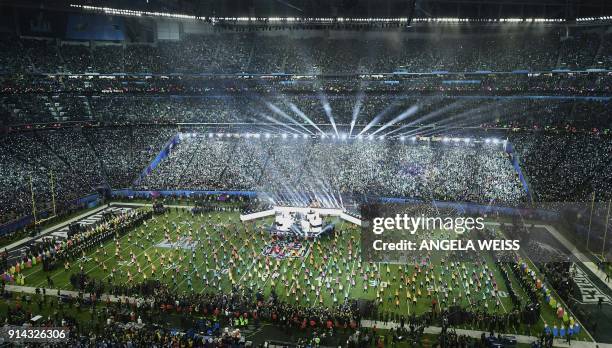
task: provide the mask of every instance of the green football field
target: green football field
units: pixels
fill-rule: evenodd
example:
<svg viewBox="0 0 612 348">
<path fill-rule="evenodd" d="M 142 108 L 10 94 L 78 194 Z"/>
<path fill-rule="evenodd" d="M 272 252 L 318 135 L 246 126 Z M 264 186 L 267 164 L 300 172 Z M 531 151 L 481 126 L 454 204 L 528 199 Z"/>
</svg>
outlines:
<svg viewBox="0 0 612 348">
<path fill-rule="evenodd" d="M 447 270 L 438 259 L 426 265 L 362 263 L 360 252 L 360 227 L 341 220 L 329 220 L 336 224 L 336 234 L 317 240 L 300 240 L 292 244 L 280 242 L 265 229 L 272 223 L 271 218 L 242 223 L 237 212 L 216 212 L 193 216 L 188 210 L 179 209 L 157 216 L 115 240 L 110 240 L 68 265 L 61 265 L 51 272 L 43 272 L 41 264 L 25 270 L 25 286 L 48 287 L 47 276 L 51 278 L 55 289 L 74 290 L 70 282 L 70 275 L 81 270 L 91 278 L 115 284 L 134 284 L 150 279 L 158 279 L 179 292 L 225 292 L 234 287 L 258 290 L 266 294 L 274 290 L 283 301 L 305 305 L 321 305 L 330 306 L 344 302 L 345 298 L 371 300 L 378 304 L 379 311 L 391 315 L 419 315 L 431 310 L 432 299 L 436 299 L 439 307 L 445 308 L 454 304 L 473 309 L 480 308 L 489 312 L 502 314 L 512 311 L 512 303 L 499 270 L 488 254 L 483 256 L 484 263 L 456 263 Z M 547 304 L 542 304 L 541 320 L 531 330 L 531 334 L 539 333 L 545 324 L 561 327 L 562 323 Z M 485 275 L 480 289 L 464 280 L 472 272 L 487 274 L 491 271 L 499 291 L 493 297 L 491 281 L 487 284 Z M 527 297 L 508 268 L 515 291 L 521 299 Z M 510 328 L 507 333 L 527 334 L 526 327 Z M 577 339 L 588 339 L 582 329 Z"/>
</svg>

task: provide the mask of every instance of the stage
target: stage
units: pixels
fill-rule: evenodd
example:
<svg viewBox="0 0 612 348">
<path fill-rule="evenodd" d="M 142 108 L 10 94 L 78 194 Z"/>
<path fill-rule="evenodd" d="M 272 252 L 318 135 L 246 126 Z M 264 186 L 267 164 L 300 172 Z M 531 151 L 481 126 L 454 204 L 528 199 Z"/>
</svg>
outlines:
<svg viewBox="0 0 612 348">
<path fill-rule="evenodd" d="M 341 209 L 325 208 L 303 207 L 276 206 L 271 209 L 254 213 L 241 215 L 240 218 L 243 222 L 274 216 L 275 220 L 269 229 L 271 234 L 283 236 L 292 236 L 304 238 L 317 238 L 334 231 L 334 224 L 324 224 L 324 217 L 336 217 L 357 225 L 361 227 L 361 220 L 347 214 Z"/>
</svg>

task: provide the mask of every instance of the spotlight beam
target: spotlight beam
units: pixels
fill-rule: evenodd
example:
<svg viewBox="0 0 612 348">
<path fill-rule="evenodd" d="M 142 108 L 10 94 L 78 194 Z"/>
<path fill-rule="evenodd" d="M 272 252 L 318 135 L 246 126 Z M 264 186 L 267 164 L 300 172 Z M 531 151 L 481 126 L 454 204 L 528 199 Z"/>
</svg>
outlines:
<svg viewBox="0 0 612 348">
<path fill-rule="evenodd" d="M 455 102 L 442 108 L 434 111 L 415 120 L 407 124 L 389 132 L 384 135 L 387 136 L 392 134 L 404 129 L 415 126 L 422 122 L 433 118 L 438 116 L 456 109 L 464 104 L 461 102 Z M 409 135 L 413 133 L 413 131 L 409 131 L 406 133 L 400 134 L 400 136 L 404 136 Z"/>
<path fill-rule="evenodd" d="M 274 123 L 278 125 L 289 129 L 294 132 L 304 135 L 305 133 L 297 129 L 279 121 L 267 115 L 260 115 L 269 121 Z"/>
<path fill-rule="evenodd" d="M 315 128 L 320 132 L 324 134 L 325 134 L 312 120 L 299 109 L 296 105 L 291 102 L 290 103 L 290 107 L 292 111 L 301 117 L 308 123 Z"/>
<path fill-rule="evenodd" d="M 370 135 L 374 135 L 382 131 L 396 123 L 400 122 L 405 119 L 414 114 L 419 110 L 419 106 L 417 105 L 413 105 L 408 109 L 403 112 L 399 115 L 372 133 Z"/>
<path fill-rule="evenodd" d="M 353 109 L 352 119 L 350 125 L 349 138 L 352 134 L 352 132 L 354 127 L 356 123 L 356 121 L 360 113 L 363 104 L 364 94 L 363 92 L 360 92 L 357 97 L 357 99 Z"/>
<path fill-rule="evenodd" d="M 339 138 L 339 133 L 337 129 L 335 121 L 332 113 L 332 109 L 331 106 L 328 101 L 326 96 L 323 94 L 320 95 L 320 100 L 323 106 L 323 108 L 328 118 L 329 119 L 336 134 Z"/>
<path fill-rule="evenodd" d="M 377 115 L 357 134 L 358 136 L 363 134 L 377 123 L 382 118 L 393 109 L 394 105 L 390 105 L 382 111 Z"/>
<path fill-rule="evenodd" d="M 284 118 L 288 120 L 292 123 L 298 126 L 306 131 L 312 135 L 314 135 L 314 133 L 310 131 L 310 130 L 299 123 L 290 116 L 280 109 L 275 105 L 269 102 L 266 102 L 266 105 L 270 110 Z"/>
</svg>

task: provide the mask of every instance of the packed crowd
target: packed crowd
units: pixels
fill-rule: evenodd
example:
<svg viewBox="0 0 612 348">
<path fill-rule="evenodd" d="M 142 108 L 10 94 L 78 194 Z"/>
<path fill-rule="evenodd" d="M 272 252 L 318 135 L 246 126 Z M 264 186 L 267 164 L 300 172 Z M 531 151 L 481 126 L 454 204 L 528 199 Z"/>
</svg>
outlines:
<svg viewBox="0 0 612 348">
<path fill-rule="evenodd" d="M 234 140 L 221 140 L 204 135 L 193 137 L 185 137 L 183 141 L 157 169 L 140 184 L 141 189 L 237 189 L 270 192 L 338 192 L 354 194 L 367 194 L 430 199 L 507 203 L 515 203 L 524 199 L 524 192 L 510 163 L 501 146 L 480 146 L 404 145 L 382 142 L 333 142 L 302 140 L 295 141 L 278 139 L 255 141 L 246 139 Z"/>
<path fill-rule="evenodd" d="M 428 144 L 396 141 L 338 141 L 330 139 L 274 138 L 219 138 L 217 133 L 193 132 L 183 133 L 184 139 L 156 169 L 138 184 L 140 189 L 184 189 L 255 190 L 267 192 L 325 192 L 384 195 L 384 196 L 510 204 L 526 202 L 529 198 L 501 144 Z M 131 187 L 141 173 L 177 131 L 175 127 L 149 126 L 73 128 L 30 132 L 11 132 L 0 141 L 0 183 L 4 194 L 0 197 L 3 223 L 32 213 L 31 180 L 37 212 L 51 211 L 54 198 L 57 213 L 69 208 L 74 201 L 103 187 L 120 188 Z M 608 135 L 586 134 L 564 131 L 552 132 L 511 132 L 508 140 L 531 190 L 532 198 L 540 202 L 587 201 L 595 194 L 597 199 L 609 199 L 612 168 L 608 154 L 612 152 L 612 143 Z"/>
<path fill-rule="evenodd" d="M 12 133 L 0 139 L 0 192 L 0 222 L 4 223 L 33 212 L 33 199 L 39 219 L 46 212 L 53 212 L 53 202 L 58 214 L 76 204 L 76 200 L 97 191 L 101 187 L 121 188 L 130 186 L 132 182 L 156 155 L 173 133 L 171 129 L 139 127 L 135 133 L 130 127 L 118 129 L 106 129 L 68 128 L 38 132 Z"/>
<path fill-rule="evenodd" d="M 558 202 L 563 201 L 572 202 L 592 200 L 593 192 L 597 201 L 605 201 L 611 197 L 612 187 L 612 162 L 610 156 L 612 152 L 612 142 L 609 137 L 560 132 L 554 134 L 538 133 L 536 137 L 532 134 L 513 134 L 510 138 L 530 186 L 539 202 Z"/>
<path fill-rule="evenodd" d="M 336 73 L 391 72 L 399 69 L 411 72 L 454 71 L 511 71 L 519 69 L 538 71 L 560 68 L 578 69 L 593 68 L 609 68 L 610 50 L 604 28 L 572 29 L 567 36 L 564 30 L 552 29 L 543 32 L 520 29 L 493 33 L 485 36 L 477 35 L 478 31 L 464 33 L 459 37 L 450 32 L 440 33 L 434 31 L 419 35 L 388 33 L 381 35 L 331 35 L 327 37 L 316 31 L 292 34 L 285 31 L 270 33 L 243 33 L 217 32 L 204 35 L 186 34 L 178 41 L 161 41 L 154 43 L 106 44 L 94 43 L 85 45 L 46 39 L 19 39 L 10 36 L 0 41 L 0 47 L 8 48 L 0 51 L 0 71 L 68 72 L 72 73 L 97 72 L 156 72 L 235 73 L 240 72 L 263 73 L 283 72 L 288 73 Z"/>
<path fill-rule="evenodd" d="M 612 103 L 607 98 L 591 99 L 570 97 L 559 98 L 470 96 L 411 96 L 380 93 L 333 95 L 306 94 L 272 96 L 248 94 L 197 96 L 144 96 L 135 94 L 104 96 L 82 96 L 21 94 L 0 96 L 0 112 L 5 115 L 7 125 L 21 125 L 72 121 L 84 123 L 100 123 L 105 125 L 191 123 L 269 123 L 273 121 L 307 123 L 307 119 L 317 124 L 328 124 L 331 116 L 337 125 L 348 125 L 354 122 L 355 127 L 363 127 L 373 121 L 375 125 L 382 125 L 400 116 L 393 126 L 430 127 L 438 125 L 456 127 L 548 129 L 591 131 L 596 133 L 611 132 L 612 122 L 604 116 L 612 113 Z"/>
</svg>

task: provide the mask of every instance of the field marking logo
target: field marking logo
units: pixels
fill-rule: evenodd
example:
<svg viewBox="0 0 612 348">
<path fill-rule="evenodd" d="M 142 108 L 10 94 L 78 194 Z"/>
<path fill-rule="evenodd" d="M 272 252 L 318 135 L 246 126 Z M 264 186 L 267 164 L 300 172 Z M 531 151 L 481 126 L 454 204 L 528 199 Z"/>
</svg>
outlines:
<svg viewBox="0 0 612 348">
<path fill-rule="evenodd" d="M 602 302 L 608 304 L 612 304 L 612 301 L 609 296 L 604 293 L 599 287 L 595 285 L 581 267 L 574 265 L 576 273 L 573 279 L 577 286 L 581 295 L 581 299 L 578 302 L 582 304 L 596 304 L 599 302 L 599 298 L 602 298 Z"/>
</svg>

